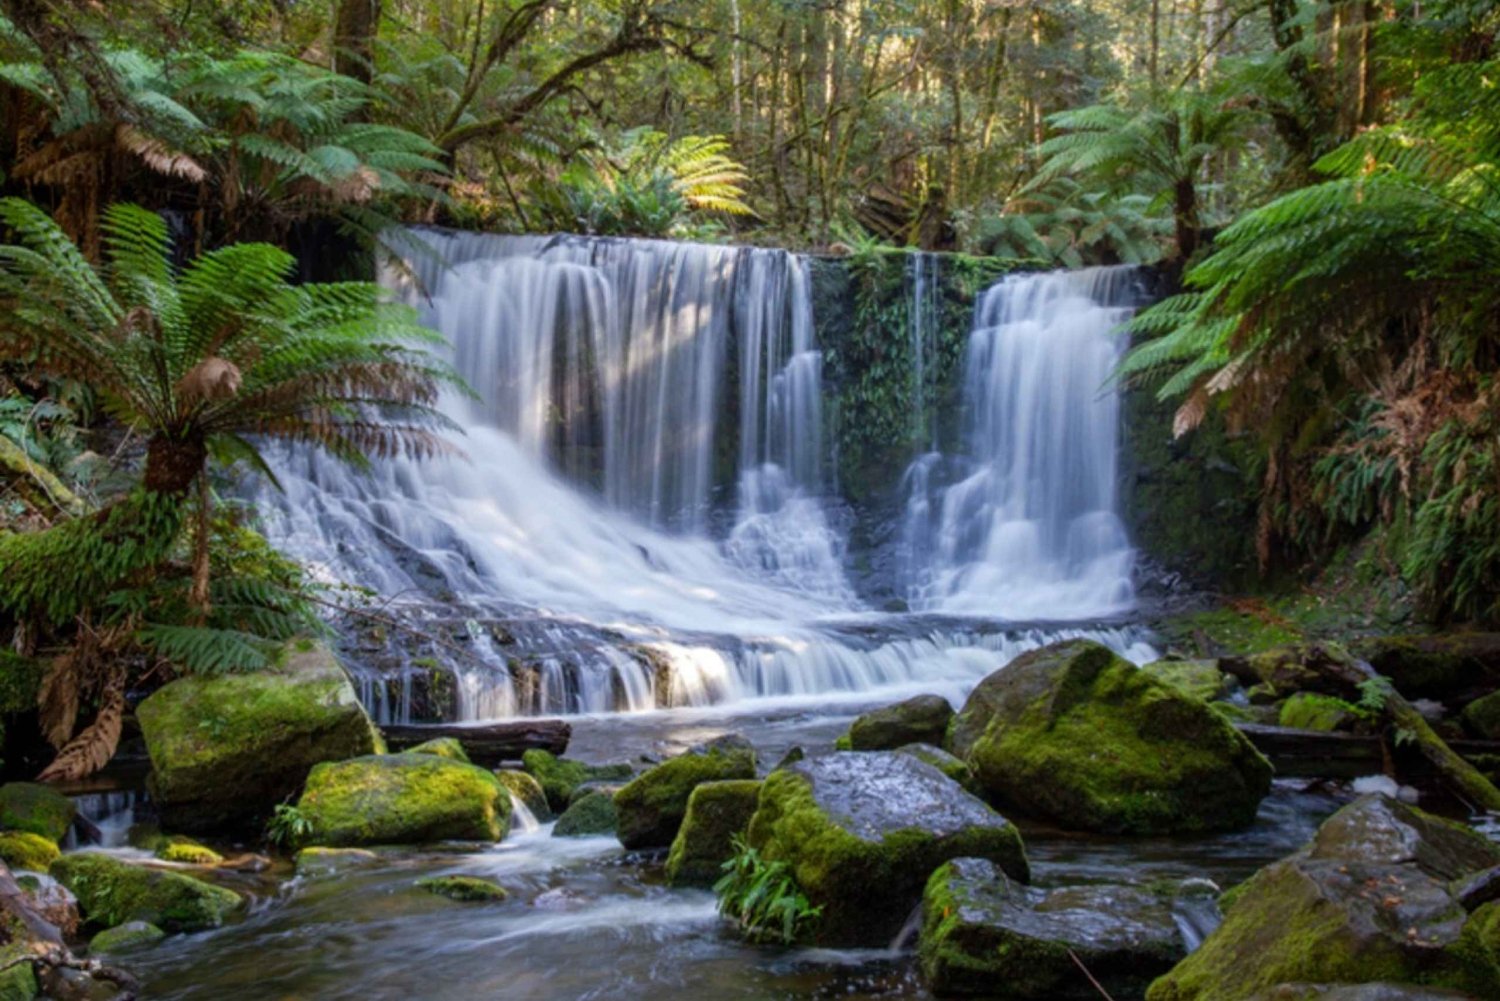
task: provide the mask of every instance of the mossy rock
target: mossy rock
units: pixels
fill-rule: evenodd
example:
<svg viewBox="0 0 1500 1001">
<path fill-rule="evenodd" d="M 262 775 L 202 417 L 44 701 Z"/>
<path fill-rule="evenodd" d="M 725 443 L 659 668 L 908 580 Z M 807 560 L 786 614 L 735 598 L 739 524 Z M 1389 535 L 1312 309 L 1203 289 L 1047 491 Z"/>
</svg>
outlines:
<svg viewBox="0 0 1500 1001">
<path fill-rule="evenodd" d="M 942 863 L 957 857 L 989 858 L 1014 879 L 1029 880 L 1029 870 L 1020 834 L 1012 824 L 937 769 L 909 755 L 886 752 L 849 752 L 808 759 L 771 773 L 764 783 L 745 839 L 768 862 L 784 862 L 813 906 L 823 908 L 815 938 L 828 946 L 886 946 L 921 897 L 928 876 Z"/>
<path fill-rule="evenodd" d="M 1305 730 L 1329 732 L 1353 729 L 1360 719 L 1357 708 L 1344 700 L 1319 694 L 1302 692 L 1292 695 L 1281 705 L 1278 716 L 1278 726 Z"/>
<path fill-rule="evenodd" d="M 29 831 L 0 831 L 0 858 L 14 870 L 24 870 L 46 873 L 51 864 L 61 856 L 58 846 L 54 841 Z"/>
<path fill-rule="evenodd" d="M 756 809 L 761 783 L 753 779 L 706 782 L 695 787 L 690 795 L 684 820 L 672 844 L 666 863 L 666 881 L 673 885 L 712 885 L 722 874 L 722 865 L 734 855 L 732 840 L 745 832 Z"/>
<path fill-rule="evenodd" d="M 1479 739 L 1492 740 L 1500 740 L 1500 692 L 1495 692 L 1470 702 L 1463 710 L 1461 716 L 1465 728 Z"/>
<path fill-rule="evenodd" d="M 1375 982 L 1359 984 L 1281 984 L 1257 994 L 1247 1001 L 1474 1001 L 1473 996 L 1465 992 L 1411 984 Z"/>
<path fill-rule="evenodd" d="M 834 739 L 834 749 L 837 751 L 849 751 L 853 750 L 852 739 L 847 732 Z"/>
<path fill-rule="evenodd" d="M 508 831 L 511 806 L 508 789 L 490 772 L 480 767 L 433 755 L 399 754 L 369 756 L 314 766 L 297 807 L 311 826 L 308 844 L 339 847 L 378 844 L 418 844 L 444 840 L 500 841 Z"/>
<path fill-rule="evenodd" d="M 56 843 L 61 842 L 67 834 L 77 813 L 76 807 L 72 800 L 49 785 L 25 782 L 14 782 L 0 786 L 0 829 L 30 832 Z"/>
<path fill-rule="evenodd" d="M 668 760 L 637 777 L 615 794 L 614 801 L 618 816 L 617 835 L 625 848 L 636 849 L 670 846 L 686 814 L 689 798 L 694 788 L 705 782 L 755 778 L 755 751 L 741 736 L 727 735 Z"/>
<path fill-rule="evenodd" d="M 617 810 L 613 796 L 607 793 L 596 791 L 583 796 L 569 806 L 558 819 L 552 831 L 554 837 L 580 837 L 612 835 L 617 831 Z"/>
<path fill-rule="evenodd" d="M 1226 697 L 1234 686 L 1233 678 L 1222 671 L 1217 660 L 1185 660 L 1163 659 L 1143 665 L 1141 671 L 1187 694 L 1206 701 L 1213 701 Z"/>
<path fill-rule="evenodd" d="M 935 767 L 945 775 L 971 792 L 979 792 L 980 788 L 972 770 L 966 762 L 942 749 L 929 744 L 909 744 L 896 749 L 896 753 L 907 754 Z"/>
<path fill-rule="evenodd" d="M 559 813 L 567 808 L 570 796 L 575 787 L 589 781 L 619 781 L 632 779 L 633 771 L 628 764 L 589 765 L 578 761 L 558 757 L 544 750 L 534 749 L 524 752 L 522 760 L 525 772 L 533 776 L 542 787 L 548 804 L 553 813 Z"/>
<path fill-rule="evenodd" d="M 1250 825 L 1271 784 L 1272 766 L 1242 734 L 1203 702 L 1149 675 L 1098 643 L 1075 639 L 1031 651 L 984 679 L 970 696 L 950 732 L 950 749 L 969 763 L 981 785 L 994 800 L 1052 820 L 1071 829 L 1130 834 L 1187 833 L 1239 829 Z"/>
<path fill-rule="evenodd" d="M 1270 698 L 1283 697 L 1294 692 L 1311 692 L 1334 696 L 1342 694 L 1345 686 L 1322 667 L 1332 663 L 1347 664 L 1353 659 L 1348 650 L 1336 643 L 1293 643 L 1246 655 L 1221 658 L 1220 665 L 1253 691 L 1264 690 Z"/>
<path fill-rule="evenodd" d="M 568 803 L 570 807 L 586 796 L 602 793 L 612 798 L 625 787 L 621 782 L 591 780 L 574 788 L 569 796 Z"/>
<path fill-rule="evenodd" d="M 471 763 L 470 759 L 459 740 L 451 737 L 442 737 L 429 740 L 407 749 L 404 753 L 415 754 L 428 754 L 446 758 L 466 763 Z"/>
<path fill-rule="evenodd" d="M 93 937 L 89 944 L 91 954 L 128 952 L 153 944 L 164 938 L 166 933 L 155 925 L 145 921 L 137 920 L 123 923 L 100 932 Z"/>
<path fill-rule="evenodd" d="M 217 865 L 223 861 L 223 855 L 189 838 L 178 836 L 165 836 L 155 849 L 155 856 L 164 861 L 194 865 L 206 866 Z"/>
<path fill-rule="evenodd" d="M 493 902 L 506 900 L 509 895 L 505 889 L 493 881 L 479 877 L 460 875 L 451 875 L 419 879 L 415 885 L 436 895 L 460 902 Z"/>
<path fill-rule="evenodd" d="M 281 666 L 271 671 L 210 677 L 186 677 L 167 684 L 140 704 L 137 712 L 153 767 L 150 787 L 166 827 L 191 834 L 226 829 L 259 830 L 275 805 L 297 793 L 314 765 L 383 751 L 382 742 L 333 653 L 320 645 L 301 650 L 289 647 Z"/>
<path fill-rule="evenodd" d="M 316 846 L 299 849 L 294 859 L 295 876 L 312 878 L 334 875 L 359 867 L 377 863 L 381 857 L 374 852 L 359 848 L 336 848 Z"/>
<path fill-rule="evenodd" d="M 0 967 L 5 967 L 0 974 L 0 1001 L 31 1001 L 39 995 L 40 989 L 31 963 L 15 962 L 30 953 L 26 943 L 17 940 L 0 947 Z"/>
<path fill-rule="evenodd" d="M 539 822 L 548 822 L 552 817 L 552 812 L 545 793 L 536 778 L 526 772 L 514 770 L 502 770 L 495 773 L 499 780 L 517 800 L 523 804 Z"/>
<path fill-rule="evenodd" d="M 245 904 L 239 893 L 178 873 L 129 864 L 107 855 L 86 852 L 63 856 L 53 864 L 49 873 L 77 897 L 80 910 L 88 922 L 108 928 L 134 920 L 146 921 L 170 932 L 191 932 L 219 926 L 230 915 Z"/>
<path fill-rule="evenodd" d="M 922 695 L 860 715 L 854 720 L 848 732 L 850 750 L 864 751 L 893 750 L 908 744 L 940 745 L 944 740 L 954 712 L 948 700 L 939 695 Z"/>
<path fill-rule="evenodd" d="M 935 871 L 925 887 L 919 957 L 926 984 L 936 995 L 994 997 L 1002 984 L 1004 998 L 1090 1001 L 1102 995 L 1078 971 L 1079 960 L 1114 997 L 1138 996 L 1154 977 L 1168 970 L 1187 953 L 1172 910 L 1171 899 L 1137 887 L 1100 885 L 1069 887 L 1047 891 L 1026 887 L 1010 879 L 1001 868 L 988 860 L 965 858 L 948 862 Z"/>
<path fill-rule="evenodd" d="M 1391 679 L 1394 686 L 1408 699 L 1429 698 L 1442 701 L 1478 690 L 1492 689 L 1500 685 L 1500 633 L 1453 632 L 1428 635 L 1387 636 L 1357 641 L 1353 650 L 1381 674 Z"/>
</svg>

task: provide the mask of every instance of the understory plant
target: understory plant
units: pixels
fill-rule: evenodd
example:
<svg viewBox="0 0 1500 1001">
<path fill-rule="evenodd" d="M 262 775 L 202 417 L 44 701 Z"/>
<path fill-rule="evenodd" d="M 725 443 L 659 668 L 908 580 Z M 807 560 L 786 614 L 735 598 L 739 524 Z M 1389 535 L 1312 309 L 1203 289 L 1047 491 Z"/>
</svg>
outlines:
<svg viewBox="0 0 1500 1001">
<path fill-rule="evenodd" d="M 724 874 L 713 888 L 718 898 L 720 913 L 736 922 L 743 936 L 750 941 L 766 943 L 793 944 L 807 939 L 816 928 L 823 909 L 812 906 L 800 889 L 790 868 L 785 862 L 766 860 L 738 834 L 732 841 L 734 855 L 722 866 Z"/>
</svg>

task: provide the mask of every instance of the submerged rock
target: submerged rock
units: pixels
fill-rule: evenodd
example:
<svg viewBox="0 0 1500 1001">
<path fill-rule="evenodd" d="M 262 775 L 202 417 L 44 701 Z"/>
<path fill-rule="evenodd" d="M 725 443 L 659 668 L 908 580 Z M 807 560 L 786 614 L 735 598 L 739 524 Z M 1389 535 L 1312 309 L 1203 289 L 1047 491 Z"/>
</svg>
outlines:
<svg viewBox="0 0 1500 1001">
<path fill-rule="evenodd" d="M 939 695 L 922 695 L 863 714 L 854 720 L 848 732 L 848 749 L 860 751 L 893 750 L 907 744 L 941 745 L 945 741 L 949 724 L 955 714 L 948 700 Z"/>
<path fill-rule="evenodd" d="M 1453 880 L 1500 863 L 1500 848 L 1471 831 L 1384 796 L 1369 795 L 1342 809 L 1324 823 L 1310 844 L 1296 854 L 1264 868 L 1237 890 L 1223 922 L 1194 953 L 1149 987 L 1148 1001 L 1213 1001 L 1251 997 L 1286 984 L 1420 983 L 1470 992 L 1481 997 L 1500 997 L 1500 904 L 1487 904 L 1470 914 L 1455 893 Z"/>
<path fill-rule="evenodd" d="M 154 924 L 135 919 L 97 933 L 89 943 L 90 952 L 95 954 L 123 952 L 141 948 L 154 943 L 165 937 L 165 932 Z"/>
<path fill-rule="evenodd" d="M 295 874 L 299 877 L 315 877 L 333 875 L 353 868 L 378 862 L 380 857 L 375 853 L 366 849 L 354 848 L 336 848 L 313 846 L 300 849 L 294 859 Z"/>
<path fill-rule="evenodd" d="M 405 753 L 433 755 L 471 764 L 469 757 L 458 739 L 451 737 L 441 737 L 426 741 L 407 749 Z"/>
<path fill-rule="evenodd" d="M 754 778 L 756 761 L 754 749 L 739 735 L 727 735 L 668 760 L 635 778 L 613 797 L 618 816 L 617 833 L 622 844 L 629 849 L 665 847 L 672 843 L 685 816 L 689 798 L 694 788 L 705 782 Z"/>
<path fill-rule="evenodd" d="M 971 765 L 980 784 L 992 798 L 1075 829 L 1134 834 L 1212 831 L 1243 828 L 1253 822 L 1260 801 L 1270 789 L 1272 767 L 1244 737 L 1204 702 L 1158 680 L 1093 641 L 1073 640 L 1030 651 L 980 682 L 955 720 L 950 737 L 952 751 Z"/>
<path fill-rule="evenodd" d="M 46 873 L 53 862 L 61 855 L 56 842 L 31 831 L 6 831 L 0 834 L 0 858 L 13 869 Z"/>
<path fill-rule="evenodd" d="M 396 754 L 371 756 L 317 765 L 309 775 L 298 808 L 311 825 L 310 844 L 336 846 L 383 844 L 417 844 L 443 840 L 500 841 L 508 831 L 511 807 L 508 789 L 490 772 L 480 767 L 433 755 Z"/>
<path fill-rule="evenodd" d="M 552 812 L 559 813 L 567 808 L 571 794 L 577 786 L 590 781 L 614 781 L 629 780 L 634 774 L 629 764 L 589 765 L 578 761 L 558 757 L 545 750 L 534 749 L 523 752 L 524 771 L 534 777 L 540 785 Z"/>
<path fill-rule="evenodd" d="M 176 872 L 133 865 L 104 854 L 85 852 L 63 856 L 51 866 L 51 875 L 76 895 L 84 919 L 97 926 L 112 927 L 134 920 L 144 921 L 170 932 L 191 932 L 219 926 L 228 915 L 241 908 L 245 902 L 237 892 Z"/>
<path fill-rule="evenodd" d="M 756 810 L 761 783 L 753 779 L 708 782 L 698 785 L 690 795 L 684 820 L 673 842 L 666 863 L 666 875 L 669 885 L 712 885 L 722 874 L 722 865 L 734 855 L 732 840 L 745 832 Z"/>
<path fill-rule="evenodd" d="M 580 837 L 616 834 L 617 820 L 617 810 L 612 793 L 594 791 L 583 796 L 574 802 L 561 814 L 553 828 L 553 837 Z"/>
<path fill-rule="evenodd" d="M 478 877 L 461 875 L 449 875 L 418 880 L 416 885 L 434 894 L 453 900 L 463 902 L 487 902 L 502 901 L 508 898 L 509 894 L 504 888 L 491 880 Z"/>
<path fill-rule="evenodd" d="M 198 834 L 224 828 L 257 827 L 276 805 L 297 792 L 315 764 L 375 753 L 382 743 L 336 658 L 325 646 L 314 646 L 306 650 L 291 650 L 277 670 L 212 677 L 187 677 L 168 683 L 141 703 L 137 713 L 152 762 L 151 790 L 165 827 Z"/>
<path fill-rule="evenodd" d="M 76 807 L 71 799 L 45 784 L 25 782 L 14 782 L 0 786 L 0 829 L 29 832 L 57 844 L 66 836 L 77 813 Z"/>
<path fill-rule="evenodd" d="M 999 864 L 1012 879 L 1029 880 L 1029 870 L 1020 834 L 1011 823 L 935 768 L 910 755 L 885 752 L 847 752 L 806 760 L 772 773 L 764 782 L 746 839 L 768 862 L 785 861 L 808 900 L 823 911 L 816 938 L 826 945 L 886 946 L 920 899 L 928 876 L 942 863 L 957 857 L 986 858 Z"/>
<path fill-rule="evenodd" d="M 1169 969 L 1187 953 L 1168 900 L 1136 887 L 1099 885 L 1070 887 L 1048 891 L 1021 886 L 989 860 L 964 858 L 944 864 L 928 880 L 923 899 L 923 921 L 919 952 L 923 974 L 933 992 L 940 996 L 979 996 L 1010 999 L 1094 999 L 1101 995 L 1078 967 L 1078 960 L 1110 991 L 1136 997 L 1152 978 Z"/>
<path fill-rule="evenodd" d="M 513 770 L 502 770 L 495 773 L 497 778 L 517 800 L 525 806 L 539 822 L 548 822 L 552 817 L 552 811 L 542 787 L 535 777 L 525 772 Z"/>
</svg>

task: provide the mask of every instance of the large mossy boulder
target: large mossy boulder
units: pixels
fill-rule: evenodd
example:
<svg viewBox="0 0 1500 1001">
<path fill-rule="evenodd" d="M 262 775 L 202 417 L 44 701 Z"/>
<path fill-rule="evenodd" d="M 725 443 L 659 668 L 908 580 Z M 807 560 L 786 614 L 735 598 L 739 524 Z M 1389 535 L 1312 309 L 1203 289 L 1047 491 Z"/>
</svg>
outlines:
<svg viewBox="0 0 1500 1001">
<path fill-rule="evenodd" d="M 1237 891 L 1223 923 L 1192 954 L 1149 987 L 1148 1001 L 1230 1001 L 1260 995 L 1284 984 L 1416 983 L 1465 991 L 1480 997 L 1500 997 L 1500 905 L 1489 903 L 1469 913 L 1456 890 L 1466 876 L 1498 864 L 1500 847 L 1471 831 L 1384 796 L 1371 795 L 1345 807 L 1327 820 L 1304 850 L 1262 869 Z"/>
<path fill-rule="evenodd" d="M 764 782 L 746 840 L 768 862 L 785 862 L 812 905 L 823 908 L 816 936 L 819 943 L 835 946 L 886 946 L 919 901 L 929 875 L 942 863 L 961 856 L 994 860 L 1010 877 L 1025 882 L 1030 876 L 1021 836 L 1012 824 L 936 768 L 909 755 L 887 752 L 850 752 L 803 760 L 772 772 Z"/>
<path fill-rule="evenodd" d="M 509 790 L 485 768 L 426 753 L 369 756 L 316 765 L 307 778 L 306 788 L 296 807 L 312 827 L 307 843 L 328 846 L 351 846 L 385 844 L 419 844 L 445 840 L 499 842 L 508 831 L 511 807 Z"/>
<path fill-rule="evenodd" d="M 243 898 L 236 892 L 180 873 L 131 864 L 105 854 L 84 852 L 64 856 L 52 864 L 50 874 L 77 897 L 79 908 L 87 922 L 103 928 L 115 927 L 130 921 L 143 921 L 169 932 L 191 932 L 216 927 L 245 904 Z"/>
<path fill-rule="evenodd" d="M 950 749 L 970 764 L 980 784 L 995 802 L 1053 820 L 1067 828 L 1111 833 L 1152 834 L 1240 829 L 1253 823 L 1260 801 L 1270 790 L 1272 766 L 1234 727 L 1203 702 L 1149 675 L 1100 644 L 1075 639 L 1029 652 L 984 679 L 969 697 L 950 730 Z"/>
<path fill-rule="evenodd" d="M 854 720 L 848 732 L 848 749 L 859 751 L 893 750 L 908 744 L 926 744 L 940 746 L 945 742 L 948 727 L 955 713 L 948 700 L 938 695 L 921 695 L 861 715 Z"/>
<path fill-rule="evenodd" d="M 55 843 L 61 842 L 68 832 L 77 813 L 76 807 L 71 799 L 45 784 L 25 782 L 14 782 L 0 786 L 0 829 L 29 832 Z"/>
<path fill-rule="evenodd" d="M 153 766 L 151 791 L 164 823 L 170 829 L 196 834 L 223 829 L 257 829 L 276 804 L 297 793 L 314 765 L 383 751 L 381 740 L 334 655 L 321 645 L 302 650 L 289 648 L 278 669 L 248 674 L 184 678 L 171 682 L 140 703 L 137 713 Z"/>
<path fill-rule="evenodd" d="M 737 735 L 726 735 L 670 759 L 636 777 L 615 794 L 614 802 L 618 815 L 617 834 L 622 844 L 629 850 L 670 846 L 683 821 L 692 790 L 706 782 L 755 778 L 756 756 L 749 743 Z"/>
<path fill-rule="evenodd" d="M 522 758 L 524 771 L 532 776 L 540 784 L 552 813 L 560 813 L 568 807 L 571 795 L 578 786 L 591 781 L 616 781 L 629 780 L 634 774 L 630 766 L 623 763 L 600 765 L 592 765 L 570 759 L 558 757 L 541 748 L 525 751 Z"/>
<path fill-rule="evenodd" d="M 553 837 L 588 837 L 612 835 L 616 833 L 618 817 L 613 794 L 605 791 L 593 791 L 580 796 L 563 811 L 553 828 Z"/>
<path fill-rule="evenodd" d="M 1167 971 L 1187 953 L 1168 899 L 1142 888 L 1104 885 L 1077 886 L 1047 891 L 1025 886 L 1009 878 L 1000 867 L 988 860 L 967 858 L 946 863 L 929 878 L 923 897 L 923 920 L 919 952 L 922 970 L 929 988 L 939 996 L 978 996 L 994 998 L 1086 1001 L 1102 996 L 1080 969 L 1078 961 L 1115 996 L 1139 996 L 1154 977 Z"/>
<path fill-rule="evenodd" d="M 672 844 L 666 863 L 667 883 L 674 885 L 712 885 L 722 874 L 722 867 L 734 854 L 733 839 L 744 834 L 757 807 L 761 782 L 751 779 L 708 782 L 698 785 L 690 795 L 684 820 Z"/>
</svg>

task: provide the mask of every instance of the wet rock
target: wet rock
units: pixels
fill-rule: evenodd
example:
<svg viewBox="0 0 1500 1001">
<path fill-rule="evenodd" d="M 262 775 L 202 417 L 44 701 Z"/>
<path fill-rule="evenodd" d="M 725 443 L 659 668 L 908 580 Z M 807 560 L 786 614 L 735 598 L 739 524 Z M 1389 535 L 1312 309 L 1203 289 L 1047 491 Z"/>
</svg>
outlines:
<svg viewBox="0 0 1500 1001">
<path fill-rule="evenodd" d="M 1206 701 L 1212 701 L 1227 697 L 1234 685 L 1234 679 L 1220 670 L 1218 660 L 1185 660 L 1163 659 L 1143 665 L 1141 671 L 1185 693 Z"/>
<path fill-rule="evenodd" d="M 732 841 L 738 835 L 743 835 L 756 809 L 761 782 L 751 779 L 708 782 L 698 785 L 691 793 L 683 822 L 673 842 L 666 863 L 667 883 L 674 885 L 712 885 L 722 874 L 722 865 L 734 855 Z"/>
<path fill-rule="evenodd" d="M 1238 829 L 1252 824 L 1260 801 L 1270 789 L 1272 767 L 1236 729 L 1204 703 L 1148 675 L 1100 644 L 1078 639 L 1028 652 L 980 682 L 956 718 L 950 734 L 950 750 L 968 763 L 992 800 L 1052 819 L 1067 828 L 1115 833 L 1150 834 Z"/>
<path fill-rule="evenodd" d="M 569 796 L 568 805 L 571 806 L 586 796 L 598 793 L 602 793 L 612 798 L 625 787 L 623 783 L 607 781 L 596 781 L 584 782 L 573 789 Z"/>
<path fill-rule="evenodd" d="M 1221 668 L 1237 677 L 1243 684 L 1282 696 L 1301 691 L 1337 696 L 1343 693 L 1343 685 L 1329 672 L 1319 666 L 1331 663 L 1347 663 L 1353 658 L 1349 651 L 1336 643 L 1306 643 L 1280 646 L 1249 655 L 1224 658 L 1220 661 Z"/>
<path fill-rule="evenodd" d="M 151 790 L 166 827 L 188 833 L 202 833 L 225 828 L 258 830 L 275 805 L 297 792 L 315 764 L 369 754 L 383 749 L 380 739 L 332 652 L 320 645 L 304 650 L 290 649 L 281 667 L 273 671 L 179 679 L 162 687 L 139 705 L 138 716 L 152 762 Z"/>
<path fill-rule="evenodd" d="M 1406 984 L 1382 983 L 1348 984 L 1301 984 L 1280 984 L 1255 995 L 1248 1001 L 1473 1001 L 1471 996 L 1463 992 Z"/>
<path fill-rule="evenodd" d="M 108 953 L 117 953 L 135 950 L 154 943 L 165 937 L 165 931 L 149 922 L 137 920 L 127 922 L 102 931 L 95 935 L 88 945 L 92 954 Z"/>
<path fill-rule="evenodd" d="M 14 782 L 0 786 L 0 829 L 30 832 L 56 843 L 61 842 L 68 832 L 76 815 L 76 808 L 73 801 L 50 786 L 38 783 Z"/>
<path fill-rule="evenodd" d="M 584 837 L 616 834 L 617 826 L 617 808 L 612 794 L 600 791 L 585 795 L 573 803 L 561 814 L 553 828 L 553 837 Z"/>
<path fill-rule="evenodd" d="M 627 849 L 666 847 L 672 843 L 685 816 L 689 797 L 695 787 L 705 782 L 755 778 L 755 751 L 743 737 L 731 734 L 694 748 L 651 769 L 631 781 L 613 797 L 618 816 L 617 835 Z"/>
<path fill-rule="evenodd" d="M 575 787 L 589 781 L 616 781 L 629 780 L 634 774 L 629 764 L 588 765 L 582 762 L 558 757 L 542 749 L 531 749 L 522 754 L 524 771 L 534 777 L 542 787 L 550 808 L 556 814 L 567 808 L 570 795 Z"/>
<path fill-rule="evenodd" d="M 1314 693 L 1300 692 L 1288 697 L 1280 708 L 1277 721 L 1278 725 L 1298 729 L 1328 732 L 1353 729 L 1360 719 L 1354 707 L 1341 699 Z"/>
<path fill-rule="evenodd" d="M 936 995 L 1091 1001 L 1100 995 L 1074 961 L 1074 955 L 1112 994 L 1137 997 L 1152 978 L 1169 969 L 1187 953 L 1168 899 L 1136 887 L 1095 885 L 1045 891 L 1020 885 L 989 860 L 965 858 L 944 864 L 929 879 L 923 898 L 923 922 L 919 953 L 924 977 Z"/>
<path fill-rule="evenodd" d="M 1441 700 L 1463 695 L 1474 690 L 1491 690 L 1500 684 L 1500 633 L 1452 632 L 1427 635 L 1374 637 L 1353 643 L 1354 652 L 1365 659 L 1381 674 L 1391 679 L 1396 689 L 1409 699 L 1430 698 Z"/>
<path fill-rule="evenodd" d="M 77 898 L 68 888 L 46 873 L 30 873 L 17 876 L 17 881 L 35 912 L 58 929 L 65 939 L 75 936 L 81 920 Z"/>
<path fill-rule="evenodd" d="M 6 831 L 0 834 L 0 858 L 13 869 L 45 873 L 60 854 L 57 842 L 30 831 Z"/>
<path fill-rule="evenodd" d="M 468 755 L 458 739 L 451 737 L 442 737 L 423 742 L 407 749 L 405 753 L 434 755 L 466 763 L 471 763 Z"/>
<path fill-rule="evenodd" d="M 378 844 L 418 844 L 446 840 L 498 842 L 508 831 L 511 807 L 509 792 L 491 772 L 479 767 L 433 755 L 376 755 L 314 766 L 297 807 L 312 827 L 307 843 L 326 846 L 352 846 Z"/>
<path fill-rule="evenodd" d="M 1453 891 L 1451 881 L 1497 864 L 1500 848 L 1471 831 L 1384 796 L 1371 795 L 1345 807 L 1324 823 L 1310 844 L 1291 857 L 1264 868 L 1237 890 L 1222 925 L 1193 953 L 1149 988 L 1148 1001 L 1200 1001 L 1250 997 L 1284 984 L 1312 983 L 1416 982 L 1469 992 L 1482 997 L 1500 996 L 1500 904 L 1486 904 L 1470 915 Z"/>
<path fill-rule="evenodd" d="M 922 695 L 860 715 L 850 724 L 848 749 L 861 751 L 892 750 L 907 744 L 941 745 L 945 741 L 948 726 L 955 713 L 946 698 L 937 695 Z"/>
<path fill-rule="evenodd" d="M 1500 899 L 1500 866 L 1494 866 L 1453 881 L 1450 888 L 1453 894 L 1467 910 L 1472 911 L 1488 903 Z"/>
<path fill-rule="evenodd" d="M 170 932 L 191 932 L 219 926 L 228 915 L 243 907 L 244 901 L 238 893 L 180 873 L 134 865 L 106 855 L 86 852 L 62 856 L 51 868 L 51 875 L 76 895 L 85 920 L 97 926 L 110 927 L 134 920 L 146 921 Z"/>
<path fill-rule="evenodd" d="M 509 895 L 505 889 L 491 880 L 466 875 L 449 875 L 418 880 L 416 886 L 434 894 L 460 902 L 492 902 L 506 900 Z"/>
<path fill-rule="evenodd" d="M 366 849 L 352 848 L 333 848 L 314 846 L 304 848 L 297 852 L 294 861 L 295 874 L 299 877 L 316 877 L 332 875 L 357 867 L 377 862 L 380 856 Z"/>
<path fill-rule="evenodd" d="M 495 773 L 500 782 L 508 789 L 510 793 L 526 807 L 539 822 L 548 822 L 552 817 L 552 812 L 545 793 L 536 778 L 525 772 L 513 770 L 502 770 Z"/>
<path fill-rule="evenodd" d="M 977 792 L 979 787 L 972 770 L 964 761 L 938 747 L 928 744 L 907 744 L 896 749 L 896 753 L 907 754 L 933 766 L 971 792 Z"/>
<path fill-rule="evenodd" d="M 1461 718 L 1465 728 L 1477 738 L 1491 740 L 1500 740 L 1500 692 L 1495 692 L 1470 702 L 1463 710 Z"/>
<path fill-rule="evenodd" d="M 1014 825 L 935 768 L 910 755 L 885 752 L 850 752 L 809 759 L 772 773 L 765 781 L 746 838 L 767 862 L 784 861 L 812 904 L 824 909 L 816 936 L 822 944 L 886 946 L 920 899 L 928 876 L 942 863 L 957 857 L 987 858 L 997 863 L 1013 878 L 1025 881 L 1030 876 L 1020 835 Z"/>
</svg>

